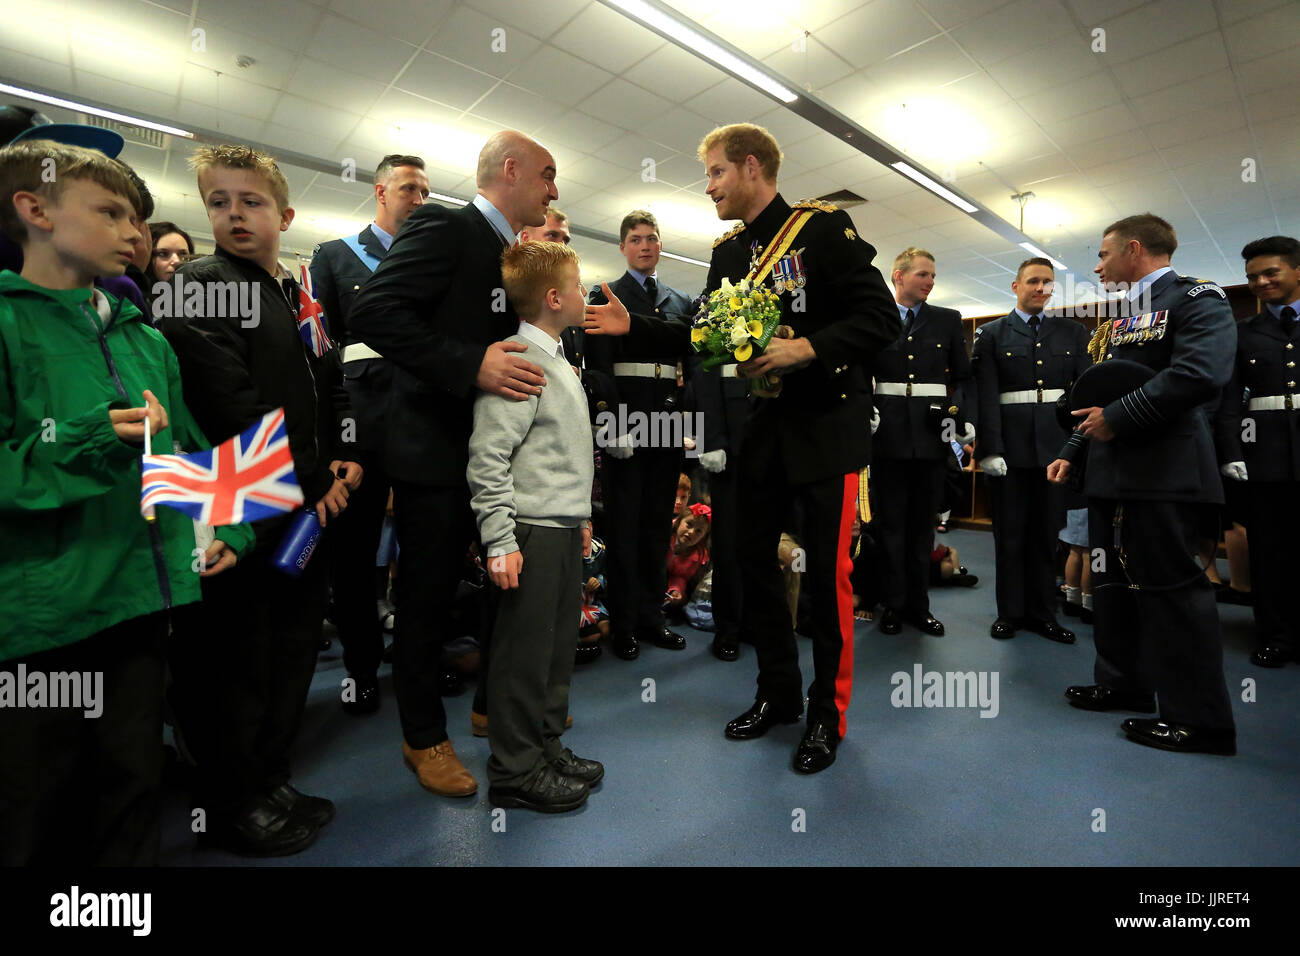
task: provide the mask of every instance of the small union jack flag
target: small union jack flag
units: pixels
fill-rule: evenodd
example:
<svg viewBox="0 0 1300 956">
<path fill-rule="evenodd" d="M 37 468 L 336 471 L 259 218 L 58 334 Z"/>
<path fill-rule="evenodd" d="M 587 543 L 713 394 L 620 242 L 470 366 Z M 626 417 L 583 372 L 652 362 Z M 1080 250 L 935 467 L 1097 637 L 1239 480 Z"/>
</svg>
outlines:
<svg viewBox="0 0 1300 956">
<path fill-rule="evenodd" d="M 312 351 L 318 359 L 332 348 L 332 343 L 327 334 L 324 323 L 324 312 L 320 304 L 311 297 L 303 286 L 298 287 L 299 307 L 297 311 L 298 329 L 303 341 Z"/>
<path fill-rule="evenodd" d="M 164 505 L 180 510 L 203 523 L 216 526 L 257 520 L 291 511 L 305 502 L 294 474 L 283 407 L 266 414 L 261 421 L 211 450 L 185 454 L 143 456 L 141 511 L 149 515 L 153 506 Z"/>
</svg>

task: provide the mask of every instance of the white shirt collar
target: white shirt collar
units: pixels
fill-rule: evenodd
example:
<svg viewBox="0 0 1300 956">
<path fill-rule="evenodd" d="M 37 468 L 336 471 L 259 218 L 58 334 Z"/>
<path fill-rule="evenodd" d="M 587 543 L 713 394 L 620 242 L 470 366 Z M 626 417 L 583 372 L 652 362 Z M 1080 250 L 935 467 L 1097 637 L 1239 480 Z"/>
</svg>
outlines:
<svg viewBox="0 0 1300 956">
<path fill-rule="evenodd" d="M 562 350 L 562 342 L 551 337 L 549 333 L 526 321 L 521 320 L 519 325 L 518 334 L 540 348 L 547 354 L 554 357 L 558 356 Z"/>
<path fill-rule="evenodd" d="M 1165 274 L 1173 271 L 1171 266 L 1165 266 L 1154 271 L 1141 278 L 1129 291 L 1127 297 L 1130 302 L 1136 301 L 1146 290 Z"/>
</svg>

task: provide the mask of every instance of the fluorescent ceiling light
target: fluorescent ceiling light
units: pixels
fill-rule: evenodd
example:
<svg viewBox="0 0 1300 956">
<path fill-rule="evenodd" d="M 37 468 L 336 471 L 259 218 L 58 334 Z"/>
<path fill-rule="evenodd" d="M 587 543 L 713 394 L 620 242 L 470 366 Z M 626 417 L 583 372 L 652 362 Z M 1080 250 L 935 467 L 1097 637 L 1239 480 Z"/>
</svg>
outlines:
<svg viewBox="0 0 1300 956">
<path fill-rule="evenodd" d="M 710 263 L 684 256 L 668 252 L 661 252 L 661 256 L 707 268 L 710 266 Z"/>
<path fill-rule="evenodd" d="M 194 134 L 186 130 L 111 111 L 22 88 L 0 83 L 0 92 L 11 94 L 27 99 L 98 116 L 132 125 L 186 138 L 194 139 Z"/>
<path fill-rule="evenodd" d="M 893 168 L 968 214 L 978 212 L 978 208 L 917 170 L 905 162 L 898 161 L 891 164 Z"/>
<path fill-rule="evenodd" d="M 1028 242 L 1020 242 L 1020 247 L 1034 256 L 1048 259 L 1052 263 L 1055 268 L 1065 270 L 1069 269 L 1066 265 L 1039 248 Z"/>
<path fill-rule="evenodd" d="M 447 195 L 431 191 L 427 198 L 460 206 L 468 205 L 468 201 Z"/>
<path fill-rule="evenodd" d="M 672 16 L 640 0 L 604 0 L 610 5 L 666 35 L 693 52 L 708 59 L 728 72 L 776 97 L 786 104 L 795 102 L 799 98 L 796 94 L 765 73 L 711 41 Z"/>
</svg>

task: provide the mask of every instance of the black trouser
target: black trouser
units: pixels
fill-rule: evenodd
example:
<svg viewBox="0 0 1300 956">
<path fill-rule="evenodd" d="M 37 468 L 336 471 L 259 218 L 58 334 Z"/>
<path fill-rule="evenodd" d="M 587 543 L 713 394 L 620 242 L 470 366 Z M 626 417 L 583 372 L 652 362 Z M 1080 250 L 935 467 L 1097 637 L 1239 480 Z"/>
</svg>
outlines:
<svg viewBox="0 0 1300 956">
<path fill-rule="evenodd" d="M 843 738 L 852 686 L 853 627 L 850 544 L 858 484 L 857 473 L 800 484 L 790 483 L 774 436 L 755 428 L 743 452 L 739 470 L 740 566 L 746 586 L 741 629 L 755 647 L 759 667 L 757 695 L 783 710 L 796 712 L 803 700 L 797 647 L 777 551 L 782 531 L 786 529 L 794 502 L 798 502 L 803 511 L 802 545 L 806 567 L 800 589 L 810 597 L 810 615 L 804 631 L 813 641 L 814 678 L 809 688 L 808 724 L 825 723 Z"/>
<path fill-rule="evenodd" d="M 517 786 L 537 767 L 561 754 L 577 638 L 577 622 L 579 617 L 582 540 L 582 528 L 552 528 L 518 522 L 515 535 L 524 559 L 518 588 L 501 591 L 492 641 L 492 693 L 488 706 L 490 757 L 486 766 L 491 783 L 496 786 Z"/>
<path fill-rule="evenodd" d="M 603 454 L 601 483 L 605 507 L 605 539 L 608 546 L 606 604 L 613 634 L 656 633 L 663 625 L 662 605 L 665 599 L 667 575 L 666 562 L 672 530 L 672 510 L 684 452 L 679 448 L 636 448 L 630 459 L 620 460 L 607 453 Z"/>
<path fill-rule="evenodd" d="M 1209 729 L 1233 729 L 1234 723 L 1223 671 L 1222 634 L 1213 589 L 1196 559 L 1198 519 L 1206 505 L 1184 502 L 1089 499 L 1089 534 L 1094 556 L 1100 547 L 1103 570 L 1093 570 L 1094 628 L 1096 650 L 1095 679 L 1097 684 L 1142 695 L 1157 693 L 1162 720 Z"/>
<path fill-rule="evenodd" d="M 194 806 L 204 808 L 210 818 L 226 819 L 240 812 L 251 800 L 290 780 L 289 755 L 297 736 L 315 667 L 327 594 L 327 563 L 315 555 L 296 579 L 269 565 L 270 548 L 262 547 L 215 577 L 204 579 L 202 614 L 188 614 L 168 647 L 172 674 L 171 702 L 179 728 L 196 763 Z"/>
<path fill-rule="evenodd" d="M 883 459 L 872 462 L 870 475 L 873 496 L 878 506 L 873 513 L 873 525 L 885 559 L 885 575 L 881 590 L 883 605 L 908 615 L 923 616 L 929 613 L 930 554 L 933 549 L 936 507 L 945 473 L 945 462 L 941 459 Z"/>
<path fill-rule="evenodd" d="M 378 671 L 383 652 L 382 622 L 378 618 L 375 584 L 376 557 L 384 520 L 390 485 L 375 456 L 365 456 L 362 462 L 363 480 L 357 491 L 350 494 L 345 511 L 330 522 L 326 540 L 330 580 L 339 637 L 343 646 L 343 660 L 349 674 L 373 676 Z"/>
<path fill-rule="evenodd" d="M 1059 487 L 1047 481 L 1045 467 L 1013 468 L 1003 477 L 989 477 L 988 482 L 992 511 L 996 566 L 996 593 L 998 617 L 1014 620 L 1055 621 L 1055 564 L 1056 540 L 1063 521 L 1062 495 Z"/>
<path fill-rule="evenodd" d="M 1251 589 L 1257 640 L 1260 647 L 1271 646 L 1300 650 L 1300 614 L 1296 612 L 1296 595 L 1291 591 L 1294 575 L 1290 555 L 1295 543 L 1290 519 L 1300 501 L 1300 482 L 1259 482 L 1251 480 L 1246 483 L 1248 516 L 1247 535 L 1250 565 Z"/>
<path fill-rule="evenodd" d="M 710 554 L 713 572 L 712 583 L 712 608 L 717 634 L 734 636 L 740 629 L 743 601 L 742 576 L 740 572 L 738 543 L 740 520 L 737 478 L 739 467 L 738 455 L 729 452 L 727 467 L 722 471 L 708 476 L 711 509 Z"/>
<path fill-rule="evenodd" d="M 470 545 L 475 539 L 476 527 L 467 486 L 432 487 L 393 480 L 395 529 L 401 547 L 396 587 L 397 609 L 393 651 L 394 686 L 404 737 L 411 749 L 428 749 L 448 739 L 445 711 L 439 689 L 444 645 L 456 635 L 449 633 L 450 612 Z"/>
<path fill-rule="evenodd" d="M 162 713 L 166 614 L 157 613 L 124 621 L 76 643 L 0 663 L 0 672 L 15 673 L 24 664 L 30 687 L 32 674 L 102 674 L 93 708 L 84 698 L 78 707 L 0 707 L 0 866 L 40 865 L 61 867 L 157 865 L 160 845 L 159 798 L 163 762 Z M 27 687 L 17 686 L 17 692 L 26 696 Z"/>
</svg>

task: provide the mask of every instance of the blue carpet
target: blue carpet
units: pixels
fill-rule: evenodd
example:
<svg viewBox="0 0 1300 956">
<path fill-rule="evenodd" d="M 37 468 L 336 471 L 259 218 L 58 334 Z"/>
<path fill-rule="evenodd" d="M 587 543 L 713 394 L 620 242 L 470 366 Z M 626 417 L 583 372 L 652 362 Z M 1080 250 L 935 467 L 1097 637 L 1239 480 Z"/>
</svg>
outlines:
<svg viewBox="0 0 1300 956">
<path fill-rule="evenodd" d="M 853 698 L 836 765 L 811 778 L 794 773 L 789 763 L 802 731 L 799 725 L 779 728 L 757 741 L 728 742 L 721 728 L 753 700 L 756 665 L 748 645 L 737 663 L 720 663 L 709 652 L 710 635 L 683 628 L 689 647 L 680 653 L 645 646 L 638 661 L 624 663 L 608 654 L 575 672 L 567 746 L 606 765 L 606 778 L 582 810 L 557 816 L 504 810 L 504 832 L 496 832 L 486 790 L 487 741 L 469 735 L 470 692 L 446 701 L 453 745 L 481 785 L 478 795 L 458 801 L 423 792 L 401 760 L 399 728 L 387 664 L 381 676 L 385 698 L 379 715 L 350 719 L 339 708 L 339 683 L 345 676 L 337 646 L 320 659 L 295 757 L 295 786 L 335 800 L 338 814 L 309 851 L 259 865 L 1001 865 L 1142 866 L 1295 865 L 1300 862 L 1295 796 L 1300 789 L 1295 667 L 1266 671 L 1248 663 L 1253 646 L 1249 608 L 1222 605 L 1226 674 L 1238 726 L 1237 757 L 1167 754 L 1128 742 L 1118 728 L 1126 714 L 1085 713 L 1067 706 L 1062 694 L 1068 683 L 1092 683 L 1092 628 L 1062 617 L 1080 641 L 1067 647 L 1024 632 L 1008 642 L 987 637 L 994 615 L 992 535 L 957 531 L 945 537 L 981 582 L 977 588 L 932 591 L 933 613 L 947 625 L 947 637 L 881 635 L 873 622 L 856 625 Z M 998 677 L 998 712 L 985 719 L 977 707 L 895 708 L 893 673 L 985 671 Z M 195 850 L 183 793 L 168 792 L 162 862 L 166 865 L 230 865 L 248 862 L 221 852 Z M 800 638 L 805 683 L 812 678 L 810 643 Z M 1242 684 L 1253 680 L 1257 702 L 1242 703 Z M 655 701 L 643 702 L 645 679 L 654 680 Z"/>
</svg>

